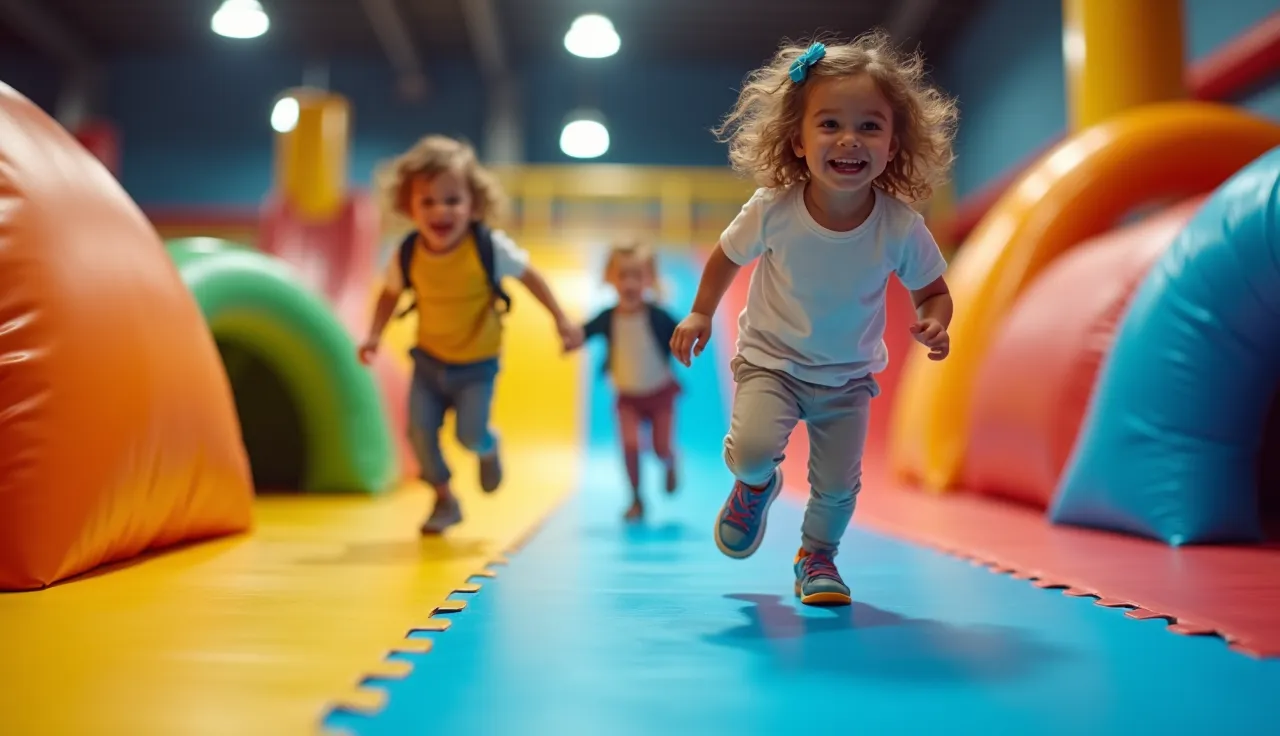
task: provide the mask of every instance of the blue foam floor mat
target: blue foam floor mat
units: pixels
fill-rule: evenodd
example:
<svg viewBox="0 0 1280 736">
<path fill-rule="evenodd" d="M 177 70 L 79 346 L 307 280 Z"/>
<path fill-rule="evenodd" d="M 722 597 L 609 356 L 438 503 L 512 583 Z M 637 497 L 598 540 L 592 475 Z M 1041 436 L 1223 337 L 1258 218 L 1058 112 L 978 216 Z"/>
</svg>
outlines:
<svg viewBox="0 0 1280 736">
<path fill-rule="evenodd" d="M 683 489 L 672 499 L 660 492 L 658 467 L 646 464 L 649 521 L 630 527 L 621 520 L 628 500 L 613 423 L 612 396 L 594 377 L 583 488 L 477 593 L 444 633 L 420 634 L 435 639 L 433 652 L 395 657 L 414 662 L 414 672 L 404 680 L 369 683 L 387 689 L 388 705 L 376 717 L 334 712 L 324 723 L 360 734 L 452 733 L 531 734 L 782 733 L 794 727 L 847 733 L 1232 734 L 1273 733 L 1280 708 L 1265 705 L 1280 687 L 1280 662 L 1252 660 L 1229 651 L 1219 639 L 1171 635 L 1162 621 L 1142 621 L 911 544 L 853 526 L 837 559 L 857 602 L 850 608 L 819 609 L 801 606 L 792 595 L 791 560 L 798 543 L 802 507 L 785 497 L 773 506 L 767 539 L 753 559 L 733 561 L 718 553 L 711 536 L 715 515 L 731 482 L 718 454 L 727 419 L 719 376 L 725 357 L 709 349 L 692 370 L 680 372 L 687 391 L 679 406 L 677 436 L 683 455 Z M 680 306 L 691 300 L 697 276 L 693 264 L 668 262 Z"/>
</svg>

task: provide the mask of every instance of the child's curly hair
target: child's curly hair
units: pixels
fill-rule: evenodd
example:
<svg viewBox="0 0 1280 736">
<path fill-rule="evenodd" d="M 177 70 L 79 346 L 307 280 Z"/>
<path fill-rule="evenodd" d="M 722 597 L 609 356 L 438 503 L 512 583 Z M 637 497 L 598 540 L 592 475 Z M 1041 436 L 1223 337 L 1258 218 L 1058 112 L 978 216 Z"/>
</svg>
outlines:
<svg viewBox="0 0 1280 736">
<path fill-rule="evenodd" d="M 506 204 L 505 195 L 496 177 L 481 165 L 472 146 L 460 140 L 440 135 L 429 135 L 422 138 L 409 149 L 381 168 L 377 178 L 382 207 L 387 214 L 408 220 L 412 220 L 409 200 L 413 178 L 420 176 L 433 177 L 448 170 L 461 175 L 468 184 L 473 198 L 473 216 L 478 220 L 492 225 L 503 217 Z"/>
<path fill-rule="evenodd" d="M 887 33 L 877 29 L 848 42 L 820 37 L 813 39 L 825 43 L 825 56 L 808 70 L 808 77 L 799 85 L 789 78 L 790 65 L 811 46 L 784 42 L 769 63 L 749 74 L 734 109 L 713 132 L 730 147 L 729 158 L 734 170 L 753 177 L 761 187 L 784 187 L 810 178 L 804 159 L 795 155 L 792 144 L 801 124 L 805 105 L 805 92 L 816 79 L 866 73 L 872 77 L 892 107 L 894 130 L 900 149 L 874 183 L 888 193 L 908 201 L 926 200 L 946 175 L 954 159 L 952 144 L 959 113 L 955 102 L 926 81 L 924 58 L 917 52 L 908 55 L 898 52 Z"/>
</svg>

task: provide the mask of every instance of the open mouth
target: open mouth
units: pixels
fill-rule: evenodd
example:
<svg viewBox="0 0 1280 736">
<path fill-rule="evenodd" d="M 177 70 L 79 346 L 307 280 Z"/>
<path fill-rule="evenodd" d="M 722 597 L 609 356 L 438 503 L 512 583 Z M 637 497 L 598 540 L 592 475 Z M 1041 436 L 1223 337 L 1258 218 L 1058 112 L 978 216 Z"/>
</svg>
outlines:
<svg viewBox="0 0 1280 736">
<path fill-rule="evenodd" d="M 439 238 L 444 238 L 451 234 L 454 228 L 453 223 L 448 223 L 446 224 L 431 224 L 430 227 L 431 231 Z"/>
<path fill-rule="evenodd" d="M 864 160 L 851 158 L 841 158 L 828 161 L 829 165 L 836 173 L 844 175 L 855 175 L 860 173 L 867 167 L 868 162 Z"/>
</svg>

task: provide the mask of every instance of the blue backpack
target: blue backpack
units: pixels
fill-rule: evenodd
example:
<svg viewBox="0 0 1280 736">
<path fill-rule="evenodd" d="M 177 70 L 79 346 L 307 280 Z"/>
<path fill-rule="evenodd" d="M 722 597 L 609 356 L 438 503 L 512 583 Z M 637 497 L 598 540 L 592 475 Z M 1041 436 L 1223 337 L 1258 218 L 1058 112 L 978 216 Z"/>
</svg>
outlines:
<svg viewBox="0 0 1280 736">
<path fill-rule="evenodd" d="M 482 223 L 476 222 L 471 227 L 473 239 L 496 303 L 500 305 L 499 313 L 505 314 L 511 310 L 511 300 L 509 296 L 502 288 L 496 274 L 493 237 L 491 230 Z M 405 288 L 412 291 L 412 282 L 410 278 L 410 270 L 418 236 L 416 231 L 406 236 L 399 248 L 398 257 Z M 416 308 L 416 295 L 412 302 L 400 313 L 400 317 L 406 316 Z"/>
</svg>

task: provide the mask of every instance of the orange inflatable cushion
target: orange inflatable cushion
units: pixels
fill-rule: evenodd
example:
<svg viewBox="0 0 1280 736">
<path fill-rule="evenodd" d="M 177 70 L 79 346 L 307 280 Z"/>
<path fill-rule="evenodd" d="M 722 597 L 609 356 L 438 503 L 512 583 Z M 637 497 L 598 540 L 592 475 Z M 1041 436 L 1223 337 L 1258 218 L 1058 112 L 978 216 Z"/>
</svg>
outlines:
<svg viewBox="0 0 1280 736">
<path fill-rule="evenodd" d="M 0 590 L 35 589 L 151 549 L 247 529 L 251 520 L 253 489 L 230 386 L 211 335 L 196 304 L 147 219 L 105 168 L 57 123 L 7 85 L 0 83 Z"/>
<path fill-rule="evenodd" d="M 1056 259 L 1019 298 L 981 364 L 975 386 L 967 452 L 962 474 L 963 486 L 969 490 L 1019 501 L 1044 509 L 1050 505 L 1062 470 L 1070 456 L 1099 372 L 1132 297 L 1149 270 L 1198 209 L 1204 197 L 1198 197 L 1092 239 Z"/>
</svg>

